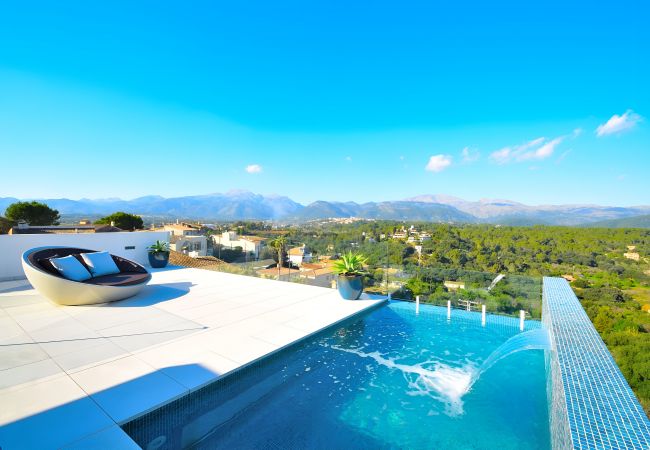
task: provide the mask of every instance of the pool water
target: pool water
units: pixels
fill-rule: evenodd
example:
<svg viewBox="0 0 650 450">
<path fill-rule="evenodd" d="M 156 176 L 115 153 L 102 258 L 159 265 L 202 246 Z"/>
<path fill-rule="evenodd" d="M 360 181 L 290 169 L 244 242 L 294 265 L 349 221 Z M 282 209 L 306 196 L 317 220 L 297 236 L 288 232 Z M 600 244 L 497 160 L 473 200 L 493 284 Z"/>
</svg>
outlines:
<svg viewBox="0 0 650 450">
<path fill-rule="evenodd" d="M 453 311 L 449 322 L 445 308 L 421 305 L 418 315 L 411 303 L 392 302 L 356 320 L 324 332 L 124 426 L 126 430 L 139 445 L 148 450 L 180 448 L 211 449 L 265 448 L 280 449 L 292 448 L 355 449 L 372 448 L 447 449 L 546 449 L 550 446 L 544 353 L 540 350 L 516 351 L 501 359 L 493 356 L 488 362 L 497 361 L 486 370 L 483 362 L 511 337 L 521 334 L 518 319 L 488 315 L 484 327 L 479 313 Z M 526 322 L 526 329 L 540 328 L 539 322 Z"/>
</svg>

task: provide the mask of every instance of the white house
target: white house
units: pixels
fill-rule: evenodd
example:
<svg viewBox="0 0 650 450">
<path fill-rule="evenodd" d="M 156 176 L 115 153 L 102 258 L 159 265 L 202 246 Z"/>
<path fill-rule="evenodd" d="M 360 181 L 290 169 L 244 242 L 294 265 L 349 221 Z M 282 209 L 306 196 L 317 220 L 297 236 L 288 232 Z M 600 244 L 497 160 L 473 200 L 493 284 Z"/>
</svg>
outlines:
<svg viewBox="0 0 650 450">
<path fill-rule="evenodd" d="M 192 257 L 208 256 L 207 238 L 203 235 L 196 235 L 179 236 L 173 235 L 171 238 L 170 248 L 172 250 L 186 254 Z"/>
<path fill-rule="evenodd" d="M 239 236 L 235 231 L 226 231 L 221 234 L 212 236 L 213 243 L 217 249 L 218 247 L 232 249 L 240 246 L 244 252 L 252 255 L 255 259 L 259 259 L 261 250 L 263 249 L 266 243 L 266 239 L 255 236 Z"/>
<path fill-rule="evenodd" d="M 313 254 L 303 245 L 300 247 L 295 247 L 290 249 L 288 253 L 288 257 L 292 264 L 299 266 L 303 264 L 303 263 L 307 263 L 311 262 Z"/>
<path fill-rule="evenodd" d="M 167 224 L 163 225 L 163 230 L 171 232 L 172 235 L 181 237 L 190 236 L 197 236 L 202 234 L 199 228 L 190 225 L 185 223 L 177 223 L 175 224 Z"/>
<path fill-rule="evenodd" d="M 465 282 L 461 281 L 455 281 L 445 280 L 443 284 L 449 290 L 456 291 L 460 289 L 465 289 Z"/>
</svg>

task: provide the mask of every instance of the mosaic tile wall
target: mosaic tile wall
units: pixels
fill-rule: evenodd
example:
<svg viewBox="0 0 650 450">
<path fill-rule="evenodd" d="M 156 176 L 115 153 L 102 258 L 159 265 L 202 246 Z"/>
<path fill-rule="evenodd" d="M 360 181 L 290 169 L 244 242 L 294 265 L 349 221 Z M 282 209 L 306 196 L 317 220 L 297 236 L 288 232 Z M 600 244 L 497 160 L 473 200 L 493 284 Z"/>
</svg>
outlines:
<svg viewBox="0 0 650 450">
<path fill-rule="evenodd" d="M 550 331 L 549 335 L 551 346 L 551 350 L 545 353 L 545 357 L 547 380 L 547 393 L 549 409 L 550 431 L 552 448 L 555 450 L 568 450 L 573 448 L 571 437 L 571 431 L 569 427 L 568 415 L 565 395 L 563 386 L 556 345 L 553 335 Z M 548 330 L 552 330 L 552 316 L 548 310 L 548 306 L 549 302 L 544 299 L 543 303 L 542 322 L 544 327 Z"/>
<path fill-rule="evenodd" d="M 545 277 L 543 283 L 543 323 L 548 328 L 551 339 L 552 350 L 548 356 L 548 366 L 551 373 L 549 380 L 551 387 L 550 393 L 552 442 L 555 448 L 596 449 L 650 449 L 650 422 L 635 396 L 566 280 L 559 278 Z"/>
</svg>

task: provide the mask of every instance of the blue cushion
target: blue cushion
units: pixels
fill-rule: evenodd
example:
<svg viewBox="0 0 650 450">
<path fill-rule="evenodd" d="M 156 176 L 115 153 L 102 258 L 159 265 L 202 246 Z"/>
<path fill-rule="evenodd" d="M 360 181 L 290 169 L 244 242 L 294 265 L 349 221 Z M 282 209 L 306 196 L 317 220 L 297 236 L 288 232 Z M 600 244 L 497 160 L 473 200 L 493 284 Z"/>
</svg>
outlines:
<svg viewBox="0 0 650 450">
<path fill-rule="evenodd" d="M 73 255 L 59 258 L 50 258 L 49 261 L 54 268 L 65 278 L 74 281 L 82 281 L 90 279 L 92 276 L 90 272 L 83 266 L 81 262 L 77 260 Z"/>
<path fill-rule="evenodd" d="M 108 252 L 95 252 L 91 253 L 81 253 L 81 256 L 88 267 L 93 277 L 97 277 L 119 273 L 120 271 L 111 256 Z"/>
</svg>

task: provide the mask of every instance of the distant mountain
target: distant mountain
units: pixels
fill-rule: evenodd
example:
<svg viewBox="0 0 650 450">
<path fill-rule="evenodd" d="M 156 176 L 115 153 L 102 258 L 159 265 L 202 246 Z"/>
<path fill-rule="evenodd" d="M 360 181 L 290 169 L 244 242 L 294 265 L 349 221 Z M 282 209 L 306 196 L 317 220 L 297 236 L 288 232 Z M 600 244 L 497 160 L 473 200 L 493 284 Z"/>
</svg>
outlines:
<svg viewBox="0 0 650 450">
<path fill-rule="evenodd" d="M 116 198 L 71 200 L 67 199 L 39 199 L 62 214 L 80 216 L 106 215 L 118 211 L 122 211 L 157 218 L 177 218 L 219 220 L 223 221 L 248 219 L 293 221 L 298 222 L 331 218 L 342 218 L 355 217 L 373 219 L 464 223 L 489 223 L 509 225 L 575 225 L 592 224 L 596 226 L 603 221 L 626 219 L 650 214 L 650 206 L 622 207 L 591 205 L 546 205 L 532 206 L 508 200 L 498 199 L 482 199 L 478 201 L 468 201 L 455 197 L 443 195 L 423 195 L 399 201 L 371 202 L 366 203 L 317 201 L 305 206 L 284 196 L 256 194 L 248 191 L 230 191 L 225 193 L 167 198 L 155 195 L 126 200 Z M 7 197 L 0 199 L 0 216 L 8 206 L 19 199 Z"/>
<path fill-rule="evenodd" d="M 621 219 L 617 219 L 601 221 L 591 223 L 582 225 L 582 226 L 587 227 L 620 228 L 650 228 L 650 213 L 649 215 L 645 215 L 625 218 Z"/>
<path fill-rule="evenodd" d="M 532 206 L 508 200 L 494 199 L 483 199 L 474 202 L 443 195 L 423 195 L 407 199 L 406 201 L 445 204 L 452 206 L 463 212 L 474 216 L 483 222 L 510 225 L 533 225 L 538 224 L 561 225 L 577 225 L 599 221 L 626 218 L 650 213 L 650 206 L 624 207 L 617 207 L 593 205 L 544 205 Z"/>
<path fill-rule="evenodd" d="M 308 205 L 293 215 L 293 218 L 299 220 L 314 220 L 326 218 L 337 218 L 356 217 L 360 209 L 360 205 L 353 202 L 337 202 L 317 201 Z"/>
<path fill-rule="evenodd" d="M 342 218 L 355 217 L 369 219 L 401 220 L 440 222 L 474 223 L 478 219 L 451 206 L 433 203 L 415 202 L 410 201 L 374 202 L 359 204 L 352 202 L 333 202 L 317 201 L 305 207 L 291 218 L 295 220 L 311 220 L 327 218 Z"/>
<path fill-rule="evenodd" d="M 480 219 L 484 219 L 497 216 L 505 216 L 518 213 L 525 210 L 527 206 L 523 204 L 507 200 L 489 199 L 482 199 L 476 202 L 468 201 L 456 197 L 445 195 L 421 195 L 404 200 L 407 201 L 425 203 L 437 203 L 452 206 L 463 212 L 470 214 Z"/>
<path fill-rule="evenodd" d="M 294 214 L 304 207 L 300 204 L 295 202 L 287 197 L 277 196 L 264 196 L 245 191 L 232 191 L 222 194 L 215 194 L 169 198 L 157 196 L 146 196 L 127 201 L 118 199 L 100 199 L 96 200 L 84 199 L 79 200 L 57 199 L 39 199 L 62 214 L 74 215 L 93 214 L 102 214 L 106 215 L 118 211 L 122 211 L 147 216 L 153 215 L 158 216 L 181 217 L 190 219 L 213 218 L 224 220 L 239 220 L 250 219 L 271 220 Z M 8 205 L 18 200 L 14 198 L 0 198 L 0 211 L 4 211 Z"/>
</svg>

